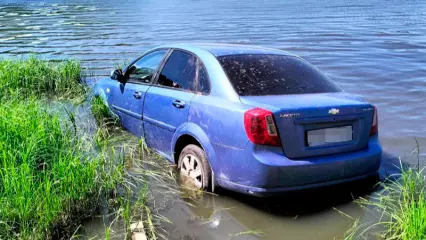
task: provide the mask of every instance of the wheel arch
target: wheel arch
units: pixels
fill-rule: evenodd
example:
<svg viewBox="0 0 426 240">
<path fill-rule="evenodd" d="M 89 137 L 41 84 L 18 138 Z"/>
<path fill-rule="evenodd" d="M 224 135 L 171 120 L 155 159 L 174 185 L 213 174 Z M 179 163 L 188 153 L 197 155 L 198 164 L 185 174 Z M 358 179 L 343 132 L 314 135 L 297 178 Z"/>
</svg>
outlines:
<svg viewBox="0 0 426 240">
<path fill-rule="evenodd" d="M 185 147 L 190 144 L 195 145 L 199 147 L 204 150 L 203 146 L 201 145 L 197 139 L 192 136 L 188 134 L 183 134 L 185 135 L 181 135 L 176 141 L 173 153 L 173 160 L 175 164 L 178 164 L 178 162 L 180 154 Z"/>
<path fill-rule="evenodd" d="M 210 165 L 214 172 L 215 153 L 213 147 L 210 142 L 205 132 L 197 125 L 193 123 L 186 123 L 186 124 L 177 129 L 172 140 L 171 150 L 172 156 L 172 162 L 177 164 L 179 157 L 179 155 L 183 148 L 189 144 L 193 144 L 197 145 L 202 148 L 205 152 Z"/>
<path fill-rule="evenodd" d="M 189 144 L 193 144 L 197 145 L 203 149 L 206 154 L 208 163 L 209 163 L 211 171 L 211 191 L 215 192 L 215 186 L 217 185 L 215 175 L 217 164 L 215 164 L 216 156 L 212 144 L 211 144 L 207 135 L 202 128 L 194 123 L 189 122 L 178 128 L 174 135 L 172 141 L 171 150 L 171 161 L 176 164 L 178 164 L 179 156 L 184 147 Z"/>
</svg>

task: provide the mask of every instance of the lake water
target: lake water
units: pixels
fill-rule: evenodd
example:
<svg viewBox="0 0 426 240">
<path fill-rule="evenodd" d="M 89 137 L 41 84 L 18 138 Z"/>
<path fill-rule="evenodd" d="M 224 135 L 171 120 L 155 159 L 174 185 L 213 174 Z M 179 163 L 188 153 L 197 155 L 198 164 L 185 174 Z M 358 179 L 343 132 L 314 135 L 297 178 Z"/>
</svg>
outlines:
<svg viewBox="0 0 426 240">
<path fill-rule="evenodd" d="M 316 1 L 276 0 L 264 1 L 216 0 L 212 1 L 192 0 L 168 0 L 162 1 L 146 0 L 118 1 L 96 0 L 91 1 L 73 0 L 26 1 L 18 0 L 0 0 L 0 57 L 9 57 L 35 53 L 49 59 L 73 58 L 83 61 L 83 65 L 91 69 L 96 77 L 107 75 L 116 65 L 135 58 L 151 47 L 165 43 L 184 42 L 219 42 L 261 45 L 287 50 L 303 57 L 321 69 L 347 91 L 362 95 L 379 108 L 380 138 L 386 152 L 384 160 L 388 164 L 394 163 L 394 156 L 407 156 L 405 161 L 411 162 L 409 155 L 416 146 L 413 136 L 417 137 L 421 151 L 426 145 L 426 3 L 422 0 L 354 1 L 336 0 Z M 227 193 L 217 197 L 207 197 L 206 202 L 193 209 L 183 206 L 171 207 L 163 213 L 174 221 L 175 225 L 166 227 L 171 233 L 170 238 L 181 239 L 181 236 L 191 236 L 196 239 L 218 239 L 229 238 L 231 234 L 256 229 L 263 231 L 262 239 L 332 239 L 342 235 L 352 222 L 331 207 L 336 207 L 354 217 L 369 219 L 371 214 L 352 203 L 346 203 L 346 197 L 338 198 L 314 195 L 298 203 L 282 202 L 287 206 L 275 208 L 261 200 L 248 200 L 244 197 Z M 291 203 L 297 205 L 303 217 L 292 211 Z M 326 204 L 312 210 L 312 205 L 322 201 Z M 204 218 L 211 219 L 217 213 L 221 216 L 205 223 Z M 247 235 L 241 235 L 240 239 L 246 239 Z M 341 193 L 337 190 L 330 195 Z"/>
</svg>

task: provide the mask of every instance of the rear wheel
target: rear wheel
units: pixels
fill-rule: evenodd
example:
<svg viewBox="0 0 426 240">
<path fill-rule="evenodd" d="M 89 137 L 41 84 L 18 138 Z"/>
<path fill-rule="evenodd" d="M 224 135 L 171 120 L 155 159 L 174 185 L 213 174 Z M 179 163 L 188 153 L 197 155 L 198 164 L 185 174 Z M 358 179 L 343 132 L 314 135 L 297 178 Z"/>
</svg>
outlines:
<svg viewBox="0 0 426 240">
<path fill-rule="evenodd" d="M 184 184 L 192 188 L 200 190 L 209 190 L 211 185 L 211 169 L 209 164 L 205 153 L 203 149 L 196 145 L 190 144 L 185 147 L 180 154 L 178 166 L 181 177 Z"/>
</svg>

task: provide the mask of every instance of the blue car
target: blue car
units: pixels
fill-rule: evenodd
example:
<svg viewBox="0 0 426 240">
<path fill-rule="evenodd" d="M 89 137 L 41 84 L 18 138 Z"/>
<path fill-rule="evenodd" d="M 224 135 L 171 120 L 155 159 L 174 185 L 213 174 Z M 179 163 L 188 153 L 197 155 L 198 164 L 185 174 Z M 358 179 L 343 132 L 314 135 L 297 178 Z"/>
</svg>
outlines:
<svg viewBox="0 0 426 240">
<path fill-rule="evenodd" d="M 123 127 L 136 136 L 144 139 L 147 145 L 178 166 L 180 174 L 186 178 L 191 186 L 199 189 L 214 191 L 216 186 L 247 194 L 261 196 L 275 195 L 285 191 L 311 188 L 352 181 L 376 175 L 381 161 L 382 150 L 378 137 L 378 121 L 376 107 L 354 95 L 345 92 L 324 74 L 305 60 L 295 55 L 280 50 L 253 46 L 217 44 L 175 44 L 154 48 L 135 60 L 123 70 L 119 69 L 112 72 L 110 77 L 97 82 L 95 92 L 121 121 Z"/>
</svg>

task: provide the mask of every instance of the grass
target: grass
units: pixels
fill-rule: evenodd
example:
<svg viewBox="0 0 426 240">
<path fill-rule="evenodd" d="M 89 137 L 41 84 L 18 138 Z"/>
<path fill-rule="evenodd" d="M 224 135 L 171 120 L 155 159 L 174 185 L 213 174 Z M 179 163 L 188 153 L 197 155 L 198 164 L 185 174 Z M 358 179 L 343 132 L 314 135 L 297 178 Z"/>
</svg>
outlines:
<svg viewBox="0 0 426 240">
<path fill-rule="evenodd" d="M 99 126 L 103 126 L 107 127 L 110 125 L 118 125 L 118 117 L 114 116 L 113 115 L 113 114 L 108 107 L 104 104 L 103 100 L 99 97 L 94 97 L 90 100 L 91 110 L 91 111 Z"/>
<path fill-rule="evenodd" d="M 175 181 L 175 177 L 172 171 L 169 163 L 151 151 L 142 140 L 128 134 L 119 126 L 117 117 L 112 114 L 100 98 L 92 98 L 90 102 L 90 109 L 97 122 L 99 129 L 95 137 L 97 146 L 104 149 L 112 155 L 116 155 L 126 169 L 125 183 L 121 185 L 121 189 L 120 194 L 110 201 L 108 207 L 114 219 L 106 226 L 104 236 L 100 236 L 101 238 L 108 239 L 112 237 L 122 237 L 127 240 L 131 235 L 133 231 L 131 225 L 137 223 L 143 223 L 145 233 L 148 239 L 157 239 L 160 237 L 167 239 L 160 231 L 160 227 L 161 222 L 170 222 L 165 218 L 157 213 L 155 206 L 150 205 L 150 201 L 154 202 L 153 197 L 150 192 L 149 184 L 155 184 L 154 188 L 157 192 L 161 192 L 165 194 L 176 194 L 178 191 L 171 186 Z"/>
<path fill-rule="evenodd" d="M 74 134 L 73 128 L 70 123 L 64 125 L 58 114 L 48 113 L 39 102 L 33 99 L 25 101 L 17 101 L 11 100 L 0 105 L 0 200 L 1 204 L 0 213 L 0 237 L 5 238 L 33 238 L 37 239 L 48 238 L 58 233 L 54 231 L 62 230 L 61 234 L 65 236 L 70 233 L 66 228 L 73 224 L 70 216 L 80 216 L 79 218 L 89 215 L 96 207 L 96 201 L 101 195 L 114 189 L 123 179 L 123 174 L 120 168 L 105 168 L 109 161 L 104 154 L 86 154 L 87 142 L 80 141 Z"/>
<path fill-rule="evenodd" d="M 72 100 L 85 95 L 86 87 L 81 84 L 82 73 L 80 63 L 76 61 L 45 61 L 32 56 L 27 58 L 0 61 L 0 239 L 64 239 L 78 236 L 80 225 L 83 219 L 99 215 L 101 210 L 106 209 L 113 218 L 112 222 L 105 228 L 105 239 L 121 235 L 126 239 L 131 237 L 131 222 L 143 221 L 149 239 L 156 239 L 158 234 L 155 218 L 162 219 L 148 207 L 149 196 L 148 179 L 155 179 L 162 181 L 162 173 L 145 167 L 158 165 L 157 161 L 150 161 L 150 156 L 141 140 L 126 143 L 114 134 L 119 128 L 115 119 L 111 119 L 108 110 L 99 99 L 93 99 L 90 106 L 97 123 L 95 132 L 91 133 L 83 126 L 78 112 L 66 106 L 52 110 L 45 101 L 51 98 Z"/>
<path fill-rule="evenodd" d="M 57 96 L 65 98 L 73 98 L 84 93 L 84 87 L 81 83 L 81 79 L 84 77 L 84 73 L 82 72 L 80 62 L 72 60 L 56 61 L 48 61 L 39 59 L 34 56 L 29 56 L 31 57 L 10 60 L 4 59 L 0 60 L 0 100 L 7 98 L 25 98 L 29 96 Z"/>
<path fill-rule="evenodd" d="M 364 239 L 364 234 L 373 230 L 378 239 L 413 240 L 414 239 L 426 239 L 426 205 L 425 176 L 423 170 L 417 168 L 413 169 L 409 168 L 402 171 L 400 178 L 398 180 L 393 179 L 380 183 L 383 190 L 371 199 L 367 199 L 361 198 L 358 202 L 363 206 L 370 206 L 381 213 L 381 217 L 376 223 L 368 225 L 358 225 L 359 221 L 355 221 L 355 223 L 350 230 L 346 233 L 345 240 L 360 239 Z"/>
</svg>

